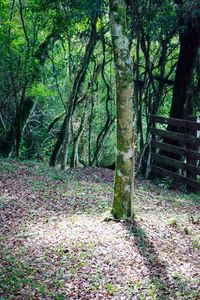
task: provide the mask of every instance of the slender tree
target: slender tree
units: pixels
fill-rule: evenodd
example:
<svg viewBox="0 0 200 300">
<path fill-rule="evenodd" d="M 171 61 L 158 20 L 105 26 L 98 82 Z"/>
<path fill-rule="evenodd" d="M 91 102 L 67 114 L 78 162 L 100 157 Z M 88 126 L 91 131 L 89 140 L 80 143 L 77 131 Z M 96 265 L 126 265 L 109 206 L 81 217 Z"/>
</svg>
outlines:
<svg viewBox="0 0 200 300">
<path fill-rule="evenodd" d="M 96 29 L 96 24 L 98 19 L 98 15 L 96 14 L 92 21 L 91 27 L 91 31 L 88 43 L 86 47 L 84 56 L 80 67 L 74 80 L 72 90 L 68 100 L 67 101 L 67 111 L 57 140 L 52 153 L 49 164 L 52 166 L 55 166 L 60 149 L 63 144 L 62 168 L 64 170 L 66 166 L 68 157 L 68 150 L 70 142 L 71 136 L 71 119 L 74 112 L 77 101 L 77 97 L 80 91 L 82 84 L 83 84 L 93 51 L 97 42 L 97 37 L 98 37 Z"/>
<path fill-rule="evenodd" d="M 134 145 L 133 138 L 134 134 L 133 127 L 133 111 L 132 98 L 133 94 L 132 67 L 132 62 L 130 54 L 126 18 L 126 4 L 124 0 L 110 0 L 110 17 L 112 40 L 114 56 L 116 84 L 116 99 L 117 121 L 117 144 L 116 167 L 115 176 L 114 199 L 112 211 L 113 216 L 118 219 L 124 219 L 133 216 L 132 205 L 132 201 L 134 182 Z"/>
</svg>

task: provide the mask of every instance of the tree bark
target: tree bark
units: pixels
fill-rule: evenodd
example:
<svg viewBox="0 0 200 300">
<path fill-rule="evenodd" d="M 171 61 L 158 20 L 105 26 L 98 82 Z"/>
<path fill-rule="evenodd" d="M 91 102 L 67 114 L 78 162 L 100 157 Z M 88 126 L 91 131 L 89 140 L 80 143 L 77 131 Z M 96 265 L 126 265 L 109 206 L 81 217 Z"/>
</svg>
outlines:
<svg viewBox="0 0 200 300">
<path fill-rule="evenodd" d="M 176 71 L 174 85 L 173 93 L 172 102 L 170 113 L 170 117 L 173 118 L 184 119 L 190 115 L 193 115 L 193 101 L 190 97 L 190 93 L 192 84 L 192 80 L 197 60 L 198 52 L 200 45 L 200 17 L 195 15 L 194 11 L 188 12 L 187 11 L 188 15 L 186 17 L 184 10 L 184 2 L 181 0 L 175 0 L 175 2 L 178 6 L 180 14 L 179 21 L 179 34 L 180 48 Z M 174 145 L 179 146 L 180 144 L 176 140 L 168 139 L 163 139 L 163 142 Z M 170 157 L 177 160 L 182 160 L 182 156 L 178 154 L 170 154 Z M 176 127 L 169 125 L 166 130 L 173 131 L 177 131 Z M 175 172 L 179 170 L 175 167 L 168 166 L 168 170 Z M 164 151 L 160 151 L 161 155 L 169 156 L 169 153 Z"/>
<path fill-rule="evenodd" d="M 188 115 L 189 111 L 190 105 L 189 93 L 192 81 L 192 77 L 197 57 L 198 51 L 200 44 L 200 30 L 199 28 L 200 24 L 200 20 L 198 20 L 198 26 L 193 24 L 192 14 L 191 16 L 185 18 L 182 16 L 180 17 L 179 24 L 180 29 L 179 35 L 180 45 L 180 49 L 176 72 L 175 79 L 173 94 L 172 104 L 170 113 L 170 117 L 175 118 L 184 118 Z"/>
<path fill-rule="evenodd" d="M 0 143 L 0 151 L 3 155 L 5 157 L 9 157 L 13 155 L 17 158 L 19 158 L 21 141 L 24 127 L 28 120 L 33 107 L 34 107 L 34 101 L 30 98 L 26 98 L 25 100 L 21 100 L 19 106 L 17 106 L 16 111 L 15 118 L 11 125 L 10 129 L 7 133 L 5 140 Z"/>
<path fill-rule="evenodd" d="M 92 54 L 96 44 L 97 40 L 97 34 L 96 27 L 98 16 L 97 14 L 93 20 L 92 20 L 90 37 L 88 43 L 86 47 L 85 53 L 81 67 L 74 81 L 73 87 L 71 95 L 69 99 L 67 115 L 67 119 L 65 133 L 63 143 L 63 153 L 61 165 L 61 170 L 65 170 L 67 164 L 68 152 L 71 136 L 71 119 L 75 109 L 77 101 L 77 97 L 80 91 L 83 82 L 85 78 L 86 73 L 90 60 Z"/>
<path fill-rule="evenodd" d="M 72 89 L 71 93 L 67 102 L 67 109 L 66 116 L 63 122 L 59 136 L 52 153 L 49 164 L 54 167 L 61 147 L 63 144 L 63 153 L 61 161 L 61 167 L 63 171 L 66 167 L 68 155 L 68 150 L 71 137 L 71 119 L 73 115 L 77 102 L 77 98 L 84 80 L 91 57 L 96 44 L 98 35 L 97 36 L 96 25 L 98 17 L 97 14 L 93 20 L 92 20 L 90 37 L 88 43 L 86 47 L 85 52 L 81 66 L 74 80 Z"/>
<path fill-rule="evenodd" d="M 132 216 L 133 218 L 132 202 L 134 183 L 134 148 L 133 137 L 134 133 L 133 126 L 133 107 L 132 98 L 133 94 L 132 79 L 133 75 L 132 68 L 132 62 L 129 50 L 129 43 L 127 35 L 126 12 L 126 4 L 124 0 L 110 0 L 110 14 L 111 30 L 115 65 L 116 85 L 116 99 L 117 121 L 117 144 L 116 167 L 115 173 L 114 196 L 112 211 L 114 218 L 119 219 L 126 219 Z"/>
<path fill-rule="evenodd" d="M 67 116 L 66 114 L 62 124 L 57 140 L 55 145 L 54 146 L 50 159 L 49 164 L 50 166 L 55 167 L 56 163 L 59 153 L 61 147 L 64 139 L 65 131 L 67 120 Z"/>
<path fill-rule="evenodd" d="M 84 115 L 81 119 L 79 127 L 76 135 L 73 139 L 73 147 L 72 151 L 70 167 L 72 168 L 77 167 L 79 161 L 78 156 L 79 152 L 78 154 L 79 147 L 81 136 L 83 133 L 85 123 L 86 119 L 86 112 L 85 110 Z M 86 111 L 86 108 L 85 109 Z"/>
</svg>

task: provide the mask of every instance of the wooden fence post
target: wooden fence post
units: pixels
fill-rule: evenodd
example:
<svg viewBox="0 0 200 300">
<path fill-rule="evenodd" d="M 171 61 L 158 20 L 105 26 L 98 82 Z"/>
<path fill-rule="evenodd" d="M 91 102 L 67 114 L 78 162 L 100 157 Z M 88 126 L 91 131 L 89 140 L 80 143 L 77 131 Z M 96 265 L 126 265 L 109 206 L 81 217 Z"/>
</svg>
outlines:
<svg viewBox="0 0 200 300">
<path fill-rule="evenodd" d="M 191 157 L 186 155 L 186 163 L 191 164 L 189 165 L 197 166 L 197 159 L 195 157 Z M 186 147 L 188 150 L 192 150 L 196 152 L 197 152 L 199 147 L 198 144 L 192 144 L 186 143 Z M 198 174 L 193 172 L 187 171 L 186 174 L 187 177 L 196 181 L 198 180 L 197 175 Z M 187 133 L 192 136 L 197 137 L 198 137 L 197 132 L 198 134 L 198 131 L 194 129 L 189 129 L 191 128 L 187 129 Z M 185 119 L 187 120 L 195 122 L 198 122 L 200 118 L 192 116 L 189 116 Z M 195 190 L 194 187 L 188 185 L 187 188 L 187 192 L 191 193 L 196 191 Z"/>
<path fill-rule="evenodd" d="M 151 133 L 150 132 L 150 137 L 149 154 L 147 159 L 147 163 L 146 174 L 145 173 L 146 178 L 153 180 L 156 178 L 156 174 L 153 172 L 151 167 L 152 165 L 152 153 L 156 153 L 156 148 L 153 147 L 153 142 L 156 141 L 156 136 Z M 150 116 L 150 128 L 156 128 L 156 123 L 153 119 L 151 115 Z"/>
</svg>

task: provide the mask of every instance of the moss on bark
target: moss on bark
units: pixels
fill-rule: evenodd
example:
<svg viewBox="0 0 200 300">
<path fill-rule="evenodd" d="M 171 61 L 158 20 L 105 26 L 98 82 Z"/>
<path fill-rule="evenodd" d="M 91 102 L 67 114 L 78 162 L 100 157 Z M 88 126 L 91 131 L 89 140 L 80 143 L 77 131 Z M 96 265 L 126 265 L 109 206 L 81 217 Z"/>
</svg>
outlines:
<svg viewBox="0 0 200 300">
<path fill-rule="evenodd" d="M 112 37 L 116 78 L 116 96 L 117 118 L 117 147 L 116 168 L 114 192 L 114 199 L 112 211 L 113 216 L 118 219 L 125 219 L 133 215 L 132 208 L 132 199 L 134 182 L 133 177 L 134 164 L 133 137 L 133 111 L 132 98 L 133 94 L 132 81 L 133 76 L 132 67 L 132 62 L 129 51 L 129 44 L 127 35 L 126 14 L 126 5 L 125 0 L 110 0 L 110 14 Z"/>
</svg>

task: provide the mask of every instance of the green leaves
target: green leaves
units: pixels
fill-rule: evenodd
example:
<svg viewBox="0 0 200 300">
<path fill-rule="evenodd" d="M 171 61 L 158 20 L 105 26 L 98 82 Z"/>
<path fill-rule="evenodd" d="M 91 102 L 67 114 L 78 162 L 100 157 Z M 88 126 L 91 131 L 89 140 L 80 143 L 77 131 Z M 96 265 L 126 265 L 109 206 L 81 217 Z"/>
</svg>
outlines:
<svg viewBox="0 0 200 300">
<path fill-rule="evenodd" d="M 54 92 L 40 82 L 37 83 L 35 83 L 28 91 L 27 95 L 31 97 L 35 98 L 41 102 L 43 103 L 47 101 L 49 96 L 51 96 L 53 93 Z"/>
</svg>

